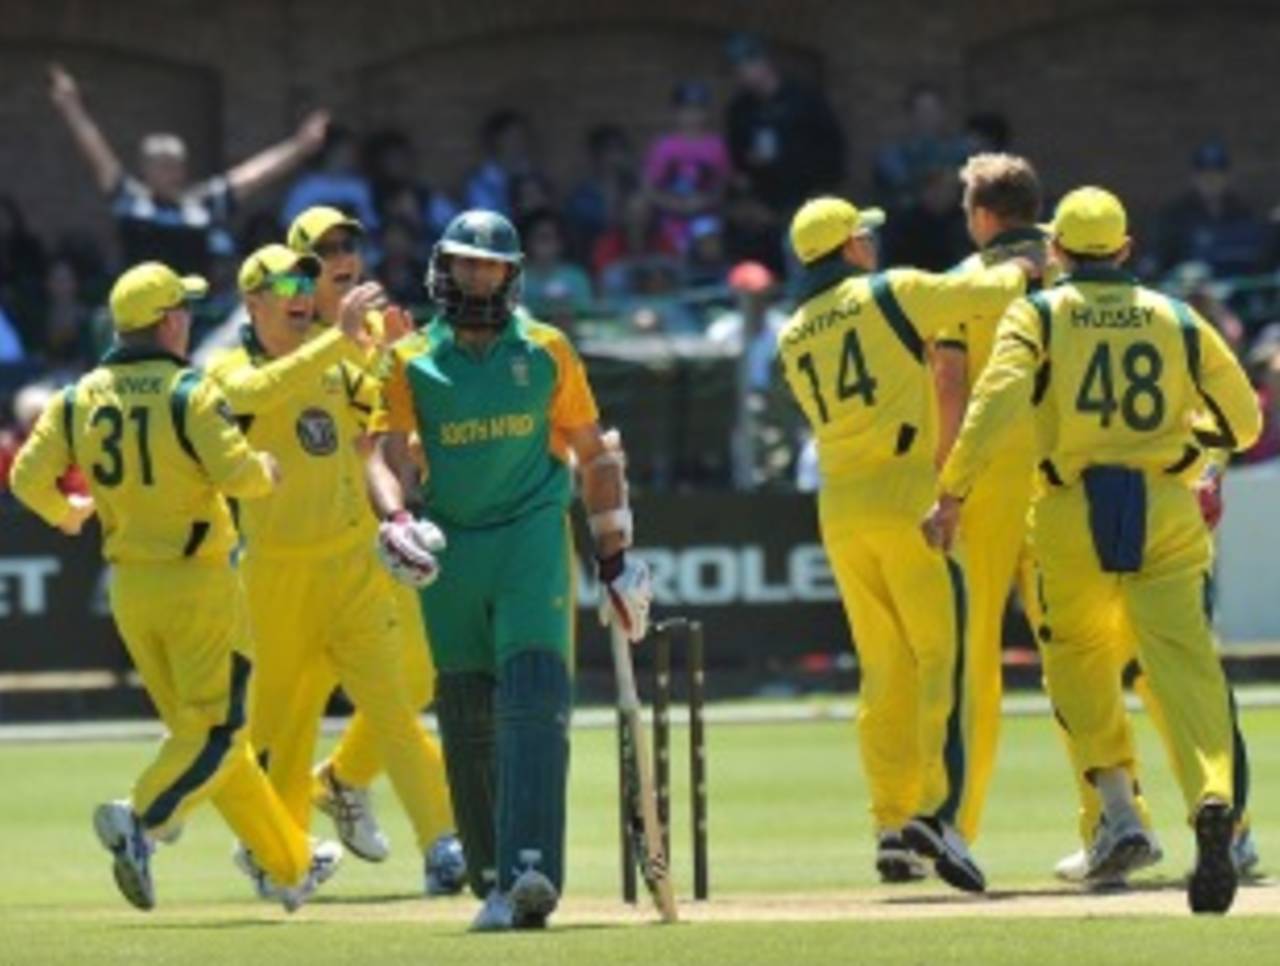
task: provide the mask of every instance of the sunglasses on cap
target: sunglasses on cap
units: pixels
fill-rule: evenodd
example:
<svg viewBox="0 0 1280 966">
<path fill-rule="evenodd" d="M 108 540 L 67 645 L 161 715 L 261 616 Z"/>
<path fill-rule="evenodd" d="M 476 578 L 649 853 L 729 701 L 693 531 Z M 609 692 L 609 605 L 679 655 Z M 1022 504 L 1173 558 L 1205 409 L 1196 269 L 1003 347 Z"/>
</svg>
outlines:
<svg viewBox="0 0 1280 966">
<path fill-rule="evenodd" d="M 313 253 L 324 260 L 341 254 L 352 254 L 360 250 L 360 242 L 355 236 L 348 236 L 337 240 L 316 243 L 312 247 Z"/>
<path fill-rule="evenodd" d="M 314 294 L 316 287 L 315 279 L 306 275 L 295 273 L 282 274 L 269 276 L 264 281 L 262 288 L 269 290 L 275 295 L 288 298 L 296 296 Z"/>
</svg>

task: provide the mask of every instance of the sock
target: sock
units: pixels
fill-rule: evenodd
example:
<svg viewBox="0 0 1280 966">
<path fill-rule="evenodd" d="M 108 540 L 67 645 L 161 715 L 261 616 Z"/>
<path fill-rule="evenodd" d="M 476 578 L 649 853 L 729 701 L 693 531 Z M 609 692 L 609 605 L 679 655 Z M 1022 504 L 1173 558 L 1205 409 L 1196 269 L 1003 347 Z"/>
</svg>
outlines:
<svg viewBox="0 0 1280 966">
<path fill-rule="evenodd" d="M 484 672 L 443 672 L 438 675 L 435 707 L 445 751 L 445 760 L 455 819 L 465 854 L 469 887 L 477 898 L 484 899 L 496 883 L 495 805 L 497 785 L 494 722 L 494 677 Z"/>
<path fill-rule="evenodd" d="M 498 878 L 500 889 L 509 889 L 518 875 L 529 867 L 539 869 L 560 892 L 563 886 L 563 857 L 566 814 L 565 806 L 569 756 L 568 728 L 571 702 L 569 673 L 562 657 L 556 652 L 541 649 L 518 652 L 500 666 L 497 699 L 498 792 L 497 829 Z"/>
<path fill-rule="evenodd" d="M 1094 781 L 1101 799 L 1103 812 L 1108 824 L 1113 825 L 1136 819 L 1136 811 L 1133 793 L 1133 780 L 1124 768 L 1114 767 L 1095 771 Z"/>
</svg>

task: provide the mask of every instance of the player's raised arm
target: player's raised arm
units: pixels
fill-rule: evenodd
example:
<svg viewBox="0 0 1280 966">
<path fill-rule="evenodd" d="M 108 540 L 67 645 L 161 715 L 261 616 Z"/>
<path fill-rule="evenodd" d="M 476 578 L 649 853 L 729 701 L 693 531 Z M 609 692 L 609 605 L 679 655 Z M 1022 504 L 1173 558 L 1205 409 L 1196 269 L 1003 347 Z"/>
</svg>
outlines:
<svg viewBox="0 0 1280 966">
<path fill-rule="evenodd" d="M 63 495 L 56 483 L 73 461 L 68 436 L 69 427 L 64 420 L 65 396 L 60 393 L 53 397 L 37 422 L 31 435 L 19 451 L 11 473 L 11 487 L 17 498 L 50 525 L 70 534 L 78 533 L 83 524 L 94 513 L 94 503 L 91 497 Z"/>
</svg>

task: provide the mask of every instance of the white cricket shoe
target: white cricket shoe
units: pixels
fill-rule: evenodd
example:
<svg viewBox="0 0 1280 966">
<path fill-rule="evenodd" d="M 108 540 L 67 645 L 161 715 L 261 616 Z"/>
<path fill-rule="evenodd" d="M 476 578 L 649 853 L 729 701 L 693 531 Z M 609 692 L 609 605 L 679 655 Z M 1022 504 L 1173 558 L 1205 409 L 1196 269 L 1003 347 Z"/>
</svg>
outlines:
<svg viewBox="0 0 1280 966">
<path fill-rule="evenodd" d="M 1245 879 L 1256 878 L 1259 874 L 1260 856 L 1250 828 L 1239 828 L 1233 839 L 1231 849 L 1232 859 L 1239 877 Z"/>
<path fill-rule="evenodd" d="M 509 899 L 512 910 L 512 924 L 515 929 L 545 929 L 549 917 L 554 911 L 558 903 L 558 892 L 550 880 L 541 872 L 535 869 L 526 869 L 515 880 L 509 894 Z"/>
<path fill-rule="evenodd" d="M 900 831 L 889 830 L 880 833 L 877 840 L 876 868 L 883 883 L 903 883 L 922 880 L 927 877 L 928 869 L 923 859 L 906 844 Z"/>
<path fill-rule="evenodd" d="M 921 855 L 934 860 L 935 872 L 947 883 L 960 890 L 970 892 L 983 892 L 986 888 L 986 878 L 970 853 L 964 840 L 954 827 L 932 816 L 916 816 L 906 823 L 902 835 L 906 845 Z"/>
<path fill-rule="evenodd" d="M 302 883 L 294 888 L 278 888 L 279 898 L 288 914 L 297 911 L 316 891 L 323 884 L 335 874 L 343 858 L 343 848 L 339 843 L 326 840 L 313 844 L 310 867 Z"/>
<path fill-rule="evenodd" d="M 428 851 L 424 859 L 424 870 L 425 892 L 427 896 L 432 897 L 455 895 L 461 892 L 466 885 L 467 877 L 466 863 L 462 845 L 458 837 L 450 832 L 438 837 Z"/>
<path fill-rule="evenodd" d="M 514 924 L 514 912 L 512 904 L 508 896 L 495 886 L 490 892 L 468 929 L 473 932 L 489 932 L 511 930 Z"/>
<path fill-rule="evenodd" d="M 373 812 L 369 789 L 345 785 L 338 780 L 330 764 L 318 765 L 314 773 L 318 788 L 312 802 L 316 807 L 332 818 L 339 838 L 345 847 L 358 857 L 368 862 L 383 862 L 391 852 L 389 839 L 381 829 Z"/>
<path fill-rule="evenodd" d="M 1096 827 L 1093 841 L 1089 847 L 1085 880 L 1089 883 L 1119 880 L 1123 883 L 1133 871 L 1149 866 L 1158 860 L 1158 847 L 1150 833 L 1144 828 L 1136 813 L 1131 813 L 1113 824 L 1104 817 Z"/>
<path fill-rule="evenodd" d="M 98 805 L 93 814 L 94 829 L 101 843 L 113 856 L 113 874 L 120 892 L 136 909 L 149 910 L 155 907 L 155 895 L 149 864 L 153 846 L 147 837 L 129 801 L 114 801 Z"/>
</svg>

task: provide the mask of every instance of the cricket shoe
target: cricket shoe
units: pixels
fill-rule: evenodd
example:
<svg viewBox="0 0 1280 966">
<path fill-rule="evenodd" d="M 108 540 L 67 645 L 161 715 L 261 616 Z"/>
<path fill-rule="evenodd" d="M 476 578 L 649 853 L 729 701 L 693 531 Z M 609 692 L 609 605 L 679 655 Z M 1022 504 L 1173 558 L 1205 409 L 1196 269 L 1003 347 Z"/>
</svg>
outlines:
<svg viewBox="0 0 1280 966">
<path fill-rule="evenodd" d="M 876 868 L 883 883 L 904 883 L 922 880 L 927 877 L 927 867 L 921 857 L 906 844 L 900 832 L 894 831 L 886 831 L 878 835 L 876 861 Z"/>
<path fill-rule="evenodd" d="M 437 838 L 428 851 L 425 857 L 424 879 L 426 895 L 432 897 L 456 895 L 462 891 L 467 882 L 467 871 L 465 857 L 461 843 L 457 836 L 449 832 Z"/>
<path fill-rule="evenodd" d="M 903 829 L 902 837 L 907 846 L 919 854 L 934 861 L 935 872 L 946 882 L 955 888 L 969 892 L 983 892 L 986 888 L 985 877 L 970 853 L 962 837 L 951 825 L 931 816 L 916 816 L 907 822 Z"/>
<path fill-rule="evenodd" d="M 232 856 L 234 865 L 249 878 L 259 899 L 266 900 L 277 900 L 281 898 L 281 890 L 272 882 L 267 874 L 243 843 L 237 842 Z"/>
<path fill-rule="evenodd" d="M 1224 802 L 1210 799 L 1200 805 L 1195 815 L 1194 822 L 1197 850 L 1196 863 L 1188 883 L 1188 902 L 1193 913 L 1224 913 L 1231 907 L 1237 888 L 1237 874 L 1232 855 L 1234 823 L 1230 807 Z"/>
<path fill-rule="evenodd" d="M 369 789 L 345 785 L 338 780 L 330 764 L 322 764 L 314 771 L 315 785 L 313 804 L 332 819 L 339 838 L 345 847 L 358 857 L 368 862 L 383 862 L 390 854 L 390 840 L 380 828 L 372 809 Z"/>
<path fill-rule="evenodd" d="M 508 896 L 495 886 L 488 895 L 468 929 L 472 932 L 490 932 L 510 930 L 514 924 L 514 912 L 512 903 Z"/>
<path fill-rule="evenodd" d="M 554 911 L 558 903 L 558 892 L 550 880 L 541 872 L 535 869 L 527 869 L 516 878 L 509 894 L 509 900 L 512 910 L 512 924 L 515 929 L 542 929 L 546 927 L 548 918 Z"/>
<path fill-rule="evenodd" d="M 1151 865 L 1157 860 L 1158 847 L 1135 813 L 1131 813 L 1113 824 L 1103 817 L 1096 827 L 1093 841 L 1089 849 L 1085 881 L 1088 885 L 1103 882 L 1125 882 L 1132 872 Z"/>
<path fill-rule="evenodd" d="M 1128 884 L 1126 876 L 1103 876 L 1090 879 L 1088 875 L 1089 869 L 1089 852 L 1085 849 L 1079 849 L 1058 861 L 1054 868 L 1054 876 L 1062 881 L 1074 884 L 1086 884 L 1092 889 L 1103 890 L 1124 888 Z M 1148 829 L 1148 836 L 1151 848 L 1148 859 L 1130 871 L 1152 866 L 1163 860 L 1163 851 L 1154 834 Z"/>
<path fill-rule="evenodd" d="M 301 884 L 291 888 L 272 887 L 278 889 L 279 898 L 286 912 L 291 913 L 295 912 L 315 893 L 317 889 L 335 874 L 343 858 L 343 848 L 338 842 L 324 840 L 313 844 L 309 869 Z"/>
<path fill-rule="evenodd" d="M 1232 842 L 1231 851 L 1238 878 L 1243 879 L 1255 879 L 1259 877 L 1260 856 L 1252 835 L 1251 829 L 1244 827 L 1237 830 Z"/>
<path fill-rule="evenodd" d="M 115 801 L 99 805 L 95 810 L 93 817 L 94 829 L 101 843 L 113 856 L 113 874 L 120 892 L 136 909 L 149 910 L 155 907 L 155 896 L 149 862 L 153 847 L 128 801 Z"/>
</svg>

